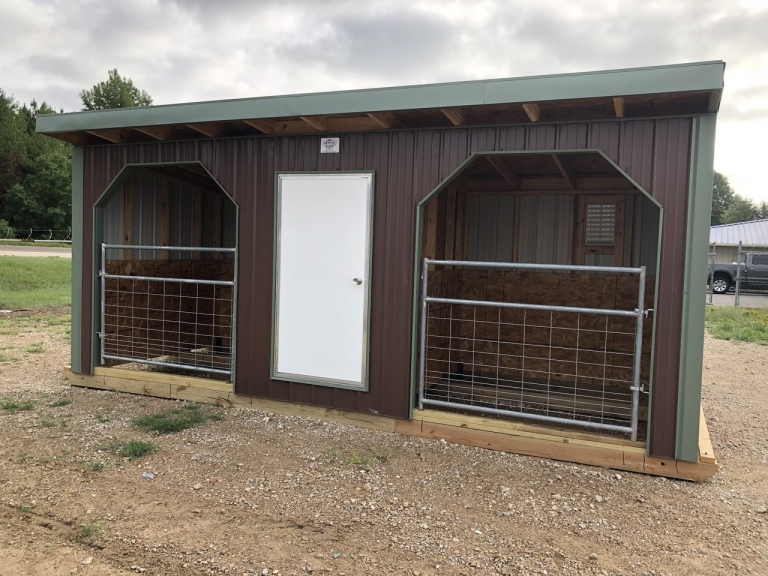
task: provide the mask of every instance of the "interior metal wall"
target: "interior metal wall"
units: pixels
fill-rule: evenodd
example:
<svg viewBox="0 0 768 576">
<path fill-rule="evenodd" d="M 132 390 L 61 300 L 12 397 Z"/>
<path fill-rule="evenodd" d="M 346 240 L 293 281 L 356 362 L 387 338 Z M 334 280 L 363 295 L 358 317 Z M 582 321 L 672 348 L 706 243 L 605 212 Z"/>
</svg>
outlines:
<svg viewBox="0 0 768 576">
<path fill-rule="evenodd" d="M 518 261 L 522 263 L 557 264 L 570 264 L 571 236 L 573 228 L 573 195 L 522 195 L 520 203 L 520 227 L 518 257 Z"/>
<path fill-rule="evenodd" d="M 682 118 L 503 127 L 412 130 L 341 135 L 340 154 L 320 154 L 320 136 L 283 136 L 101 146 L 84 148 L 83 299 L 82 366 L 91 367 L 92 311 L 92 206 L 126 163 L 201 161 L 239 205 L 238 371 L 237 392 L 249 395 L 404 418 L 409 416 L 411 339 L 416 205 L 474 151 L 600 149 L 665 207 L 659 290 L 654 384 L 649 450 L 653 455 L 674 457 L 681 335 L 691 118 Z M 370 390 L 366 393 L 270 380 L 275 171 L 315 171 L 374 170 L 376 176 L 371 321 Z"/>
</svg>

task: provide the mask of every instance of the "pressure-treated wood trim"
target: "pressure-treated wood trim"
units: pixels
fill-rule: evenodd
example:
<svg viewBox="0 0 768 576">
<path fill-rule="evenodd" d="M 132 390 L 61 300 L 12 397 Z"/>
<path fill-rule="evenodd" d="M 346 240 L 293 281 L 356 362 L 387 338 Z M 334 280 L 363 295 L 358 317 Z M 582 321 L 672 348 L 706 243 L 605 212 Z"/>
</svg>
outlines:
<svg viewBox="0 0 768 576">
<path fill-rule="evenodd" d="M 513 453 L 701 482 L 718 472 L 717 461 L 686 462 L 646 456 L 642 444 L 588 433 L 429 410 L 415 411 L 413 420 L 402 420 L 386 417 L 242 396 L 234 393 L 231 384 L 206 379 L 115 368 L 95 367 L 93 375 L 75 374 L 66 366 L 64 373 L 70 384 L 76 386 L 132 393 L 163 398 L 178 399 L 229 407 L 258 410 L 289 416 L 294 416 L 358 426 L 379 431 L 409 435 Z M 703 444 L 699 447 L 703 453 L 711 452 L 711 445 Z M 700 432 L 700 438 L 708 438 L 708 432 Z"/>
<path fill-rule="evenodd" d="M 161 224 L 161 246 L 170 246 L 170 181 L 166 178 L 160 178 L 159 182 L 160 192 Z M 160 259 L 165 260 L 169 259 L 170 253 L 166 250 L 160 252 Z"/>
<path fill-rule="evenodd" d="M 521 179 L 518 175 L 506 162 L 502 157 L 492 156 L 486 156 L 487 161 L 491 164 L 514 191 L 518 191 L 522 188 L 522 183 Z"/>
<path fill-rule="evenodd" d="M 329 128 L 328 119 L 324 116 L 302 116 L 301 119 L 307 124 L 315 129 L 320 132 L 326 132 Z"/>
<path fill-rule="evenodd" d="M 134 189 L 134 178 L 129 176 L 124 185 L 124 196 L 123 219 L 123 244 L 128 245 L 133 244 L 133 211 Z M 123 258 L 131 261 L 133 252 L 130 248 L 123 251 Z"/>
<path fill-rule="evenodd" d="M 703 411 L 703 407 L 700 407 L 699 445 L 699 461 L 710 464 L 717 464 L 710 436 L 706 422 L 705 416 Z"/>
<path fill-rule="evenodd" d="M 556 154 L 552 154 L 551 156 L 567 185 L 571 190 L 576 191 L 576 180 L 572 173 L 568 167 L 564 165 L 560 157 Z"/>
</svg>

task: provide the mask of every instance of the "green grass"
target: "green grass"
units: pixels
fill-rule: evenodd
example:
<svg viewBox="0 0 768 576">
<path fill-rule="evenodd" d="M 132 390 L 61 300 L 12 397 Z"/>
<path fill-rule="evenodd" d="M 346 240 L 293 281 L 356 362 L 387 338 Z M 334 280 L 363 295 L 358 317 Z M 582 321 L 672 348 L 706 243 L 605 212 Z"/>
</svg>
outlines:
<svg viewBox="0 0 768 576">
<path fill-rule="evenodd" d="M 42 343 L 38 342 L 36 342 L 24 349 L 28 353 L 42 353 L 44 350 Z"/>
<path fill-rule="evenodd" d="M 215 421 L 223 419 L 220 416 L 195 404 L 191 404 L 177 409 L 170 409 L 140 417 L 133 420 L 133 424 L 144 431 L 160 434 L 168 434 L 178 432 L 207 423 L 209 421 Z"/>
<path fill-rule="evenodd" d="M 133 460 L 147 456 L 158 451 L 158 446 L 151 442 L 136 440 L 131 440 L 127 442 L 123 442 L 119 440 L 115 439 L 105 445 L 101 446 L 102 450 L 112 453 L 120 457 L 126 458 Z"/>
<path fill-rule="evenodd" d="M 0 249 L 4 246 L 18 246 L 33 247 L 36 249 L 44 250 L 48 248 L 71 248 L 72 244 L 61 242 L 44 242 L 44 243 L 19 240 L 13 241 L 3 240 L 5 241 L 0 242 Z"/>
<path fill-rule="evenodd" d="M 0 408 L 9 412 L 14 413 L 20 411 L 29 411 L 34 409 L 34 403 L 30 400 L 22 400 L 20 401 L 12 398 L 4 397 L 0 397 Z"/>
<path fill-rule="evenodd" d="M 56 426 L 56 424 L 53 420 L 45 419 L 40 422 L 39 427 L 42 428 L 51 428 Z"/>
<path fill-rule="evenodd" d="M 50 407 L 62 407 L 70 405 L 73 401 L 69 399 L 59 399 L 49 404 Z"/>
<path fill-rule="evenodd" d="M 366 452 L 361 454 L 353 451 L 346 460 L 346 464 L 353 466 L 361 470 L 370 472 L 374 464 L 378 462 L 385 462 L 391 459 L 401 448 L 403 444 L 399 444 L 389 448 L 371 447 L 367 448 Z"/>
<path fill-rule="evenodd" d="M 101 527 L 99 523 L 90 523 L 82 526 L 77 535 L 76 540 L 81 543 L 84 540 L 88 540 L 96 536 L 101 533 Z"/>
<path fill-rule="evenodd" d="M 706 327 L 708 331 L 714 338 L 731 341 L 748 342 L 764 345 L 768 345 L 768 310 L 719 307 L 706 307 Z"/>
<path fill-rule="evenodd" d="M 71 303 L 71 262 L 70 258 L 44 257 L 0 256 L 0 308 L 7 308 L 11 309 L 66 305 Z"/>
</svg>

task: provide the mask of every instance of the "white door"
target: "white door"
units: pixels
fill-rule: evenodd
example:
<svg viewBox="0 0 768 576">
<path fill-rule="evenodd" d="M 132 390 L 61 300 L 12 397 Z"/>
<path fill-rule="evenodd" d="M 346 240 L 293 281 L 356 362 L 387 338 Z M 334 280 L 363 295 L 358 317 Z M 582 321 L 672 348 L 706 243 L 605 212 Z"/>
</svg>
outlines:
<svg viewBox="0 0 768 576">
<path fill-rule="evenodd" d="M 275 303 L 273 350 L 273 378 L 315 384 L 367 389 L 368 319 L 370 284 L 373 178 L 371 173 L 335 174 L 279 174 L 276 203 L 277 217 Z"/>
</svg>

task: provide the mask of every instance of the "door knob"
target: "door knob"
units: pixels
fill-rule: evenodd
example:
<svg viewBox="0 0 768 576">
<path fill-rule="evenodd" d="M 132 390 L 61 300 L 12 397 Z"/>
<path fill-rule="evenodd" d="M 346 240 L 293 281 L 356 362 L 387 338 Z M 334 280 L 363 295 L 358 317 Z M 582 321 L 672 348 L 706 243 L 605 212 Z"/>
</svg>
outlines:
<svg viewBox="0 0 768 576">
<path fill-rule="evenodd" d="M 360 278 L 354 278 L 353 281 L 354 282 L 358 285 L 361 285 L 362 283 L 362 279 Z"/>
</svg>

